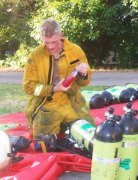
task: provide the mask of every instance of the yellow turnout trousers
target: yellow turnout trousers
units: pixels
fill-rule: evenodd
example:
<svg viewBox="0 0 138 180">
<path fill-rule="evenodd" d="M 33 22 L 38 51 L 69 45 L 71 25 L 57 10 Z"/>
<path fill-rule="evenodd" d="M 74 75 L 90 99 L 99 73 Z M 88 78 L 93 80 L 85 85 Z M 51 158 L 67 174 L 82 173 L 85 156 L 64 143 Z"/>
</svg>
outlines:
<svg viewBox="0 0 138 180">
<path fill-rule="evenodd" d="M 58 134 L 60 131 L 60 127 L 61 123 L 67 123 L 75 120 L 81 118 L 73 109 L 71 105 L 70 101 L 67 94 L 62 92 L 57 92 L 59 93 L 55 93 L 52 97 L 52 101 L 47 101 L 44 106 L 41 107 L 35 117 L 33 121 L 33 137 L 36 138 L 40 133 L 49 134 Z"/>
</svg>

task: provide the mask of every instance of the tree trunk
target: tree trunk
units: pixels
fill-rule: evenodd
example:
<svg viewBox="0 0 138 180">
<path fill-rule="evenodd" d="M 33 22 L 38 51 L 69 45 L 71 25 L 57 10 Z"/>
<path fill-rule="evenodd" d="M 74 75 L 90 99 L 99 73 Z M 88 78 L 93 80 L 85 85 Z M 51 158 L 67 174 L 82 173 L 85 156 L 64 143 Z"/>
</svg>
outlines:
<svg viewBox="0 0 138 180">
<path fill-rule="evenodd" d="M 111 51 L 111 42 L 112 38 L 107 36 L 106 34 L 104 37 L 103 35 L 100 39 L 93 41 L 86 41 L 82 43 L 81 44 L 82 47 L 86 53 L 86 54 L 88 57 L 89 61 L 93 60 L 91 61 L 93 61 L 95 66 L 98 67 L 102 66 L 102 63 L 106 56 L 109 51 L 110 49 Z"/>
</svg>

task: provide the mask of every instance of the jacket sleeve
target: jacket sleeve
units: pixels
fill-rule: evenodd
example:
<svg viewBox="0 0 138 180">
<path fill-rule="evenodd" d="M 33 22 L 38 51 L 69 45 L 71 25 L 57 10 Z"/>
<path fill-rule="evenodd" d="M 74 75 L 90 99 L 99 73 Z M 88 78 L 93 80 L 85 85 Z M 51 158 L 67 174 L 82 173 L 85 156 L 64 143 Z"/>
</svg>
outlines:
<svg viewBox="0 0 138 180">
<path fill-rule="evenodd" d="M 91 79 L 91 73 L 92 75 L 91 70 L 91 69 L 88 63 L 88 61 L 84 53 L 83 55 L 80 59 L 80 63 L 84 63 L 88 64 L 88 70 L 87 75 L 83 77 L 84 76 L 78 75 L 78 79 L 77 77 L 76 81 L 77 82 L 79 86 L 85 86 L 89 84 Z"/>
<path fill-rule="evenodd" d="M 76 83 L 80 86 L 85 86 L 89 84 L 91 79 L 91 69 L 88 62 L 87 58 L 83 50 L 78 46 L 77 55 L 78 53 L 79 61 L 80 63 L 84 63 L 88 64 L 88 71 L 86 76 L 84 77 L 83 77 L 80 75 L 79 74 L 76 80 Z"/>
<path fill-rule="evenodd" d="M 87 58 L 85 54 L 80 47 L 79 47 L 78 51 L 77 51 L 79 59 L 80 64 L 81 63 L 85 63 L 88 64 L 88 72 L 86 76 L 87 77 L 83 77 L 79 75 L 75 81 L 76 82 L 72 83 L 71 87 L 68 91 L 68 94 L 72 94 L 72 95 L 76 93 L 82 86 L 85 86 L 89 84 L 91 79 L 91 73 L 92 75 L 91 70 L 91 69 L 88 63 L 88 62 Z"/>
<path fill-rule="evenodd" d="M 24 69 L 23 86 L 23 88 L 26 93 L 26 94 L 31 95 L 32 95 L 40 97 L 46 97 L 51 96 L 52 90 L 52 85 L 46 85 L 40 82 L 39 81 L 38 75 L 37 66 L 34 60 L 32 55 L 30 55 Z"/>
</svg>

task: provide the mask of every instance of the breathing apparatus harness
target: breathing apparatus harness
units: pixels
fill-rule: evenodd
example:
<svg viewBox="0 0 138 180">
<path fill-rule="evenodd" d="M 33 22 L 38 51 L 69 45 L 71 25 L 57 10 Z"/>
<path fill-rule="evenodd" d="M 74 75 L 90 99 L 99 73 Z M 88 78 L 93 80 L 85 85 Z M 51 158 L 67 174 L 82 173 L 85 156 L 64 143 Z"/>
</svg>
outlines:
<svg viewBox="0 0 138 180">
<path fill-rule="evenodd" d="M 77 142 L 68 132 L 68 130 L 67 129 L 67 133 L 64 134 L 63 137 L 57 137 L 57 135 L 55 134 L 49 134 L 51 135 L 38 134 L 40 135 L 36 138 L 38 139 L 30 140 L 22 136 L 10 136 L 11 147 L 11 151 L 12 153 L 8 156 L 12 157 L 12 162 L 14 163 L 19 161 L 23 159 L 23 157 L 17 157 L 14 155 L 18 152 L 23 151 L 30 147 L 30 143 L 34 143 L 34 148 L 36 151 L 45 152 L 61 152 L 65 151 L 69 152 L 73 154 L 78 154 L 88 158 L 91 158 L 91 153 L 82 145 Z"/>
<path fill-rule="evenodd" d="M 65 134 L 65 136 L 63 137 L 58 137 L 54 134 L 48 135 L 40 134 L 37 139 L 33 140 L 35 141 L 35 148 L 37 151 L 50 152 L 60 152 L 65 151 L 69 152 L 73 154 L 78 154 L 88 158 L 91 158 L 91 154 L 84 146 L 80 144 L 73 138 L 72 138 L 70 134 Z"/>
</svg>

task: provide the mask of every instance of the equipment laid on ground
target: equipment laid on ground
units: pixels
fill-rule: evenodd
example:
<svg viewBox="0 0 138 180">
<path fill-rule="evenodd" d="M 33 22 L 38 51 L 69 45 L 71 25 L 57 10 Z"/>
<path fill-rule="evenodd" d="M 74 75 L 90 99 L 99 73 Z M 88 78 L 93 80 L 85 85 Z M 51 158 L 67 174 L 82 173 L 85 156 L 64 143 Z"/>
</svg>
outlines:
<svg viewBox="0 0 138 180">
<path fill-rule="evenodd" d="M 14 153 L 15 155 L 16 152 L 21 151 L 26 149 L 30 146 L 31 140 L 29 140 L 22 136 L 9 136 L 11 144 L 11 149 L 13 154 Z"/>
<path fill-rule="evenodd" d="M 126 86 L 127 90 L 131 91 L 131 92 L 133 96 L 133 100 L 137 100 L 138 98 L 138 84 L 133 84 L 130 83 L 126 84 Z"/>
<path fill-rule="evenodd" d="M 105 92 L 104 90 L 101 94 L 104 99 L 104 103 L 106 107 L 107 106 L 113 104 L 114 100 L 113 95 L 109 92 L 105 90 Z"/>
<path fill-rule="evenodd" d="M 89 110 L 90 108 L 90 100 L 92 97 L 93 96 L 98 93 L 100 93 L 98 91 L 84 90 L 82 90 L 81 93 L 85 99 L 86 103 L 86 105 L 88 108 Z"/>
<path fill-rule="evenodd" d="M 127 84 L 123 86 L 117 86 L 110 87 L 102 91 L 83 90 L 82 89 L 81 93 L 84 97 L 86 101 L 86 104 L 89 109 L 97 109 L 114 104 L 123 103 L 131 102 L 138 99 L 138 84 Z"/>
<path fill-rule="evenodd" d="M 136 178 L 138 174 L 138 118 L 137 120 L 135 116 L 138 114 L 138 111 L 136 110 L 131 109 L 132 105 L 132 103 L 127 103 L 125 107 L 124 108 L 124 112 L 125 114 L 123 115 L 119 124 L 123 131 L 123 139 L 121 153 L 121 161 L 118 176 L 118 180 L 123 180 L 121 179 L 130 180 L 136 180 Z"/>
<path fill-rule="evenodd" d="M 69 125 L 68 128 L 63 137 L 57 137 L 57 136 L 53 134 L 49 135 L 40 134 L 36 140 L 35 138 L 35 149 L 38 151 L 42 150 L 44 152 L 48 151 L 49 152 L 54 151 L 58 152 L 59 151 L 67 151 L 75 154 L 79 154 L 86 157 L 90 158 L 92 157 L 93 145 L 93 139 L 95 132 L 96 127 L 84 119 L 79 119 Z"/>
<path fill-rule="evenodd" d="M 70 136 L 77 141 L 77 142 L 81 147 L 82 145 L 84 149 L 85 148 L 91 153 L 92 153 L 93 145 L 93 140 L 96 127 L 92 125 L 92 124 L 87 121 L 83 119 L 81 119 L 76 121 L 71 125 L 70 130 Z"/>
<path fill-rule="evenodd" d="M 110 92 L 113 96 L 114 97 L 114 101 L 118 103 L 123 103 L 130 102 L 136 99 L 137 99 L 138 95 L 138 91 L 133 87 L 127 85 L 125 86 L 116 86 L 106 89 L 106 91 Z"/>
<path fill-rule="evenodd" d="M 124 103 L 128 102 L 133 101 L 134 96 L 133 95 L 132 91 L 128 90 L 130 89 L 124 89 L 126 90 L 122 90 L 119 95 L 118 98 L 118 99 L 120 103 Z"/>
<path fill-rule="evenodd" d="M 48 135 L 40 134 L 37 139 L 33 140 L 35 141 L 35 148 L 37 151 L 50 152 L 57 152 L 66 151 L 75 154 L 79 154 L 85 157 L 91 158 L 92 157 L 92 153 L 87 150 L 83 145 L 78 143 L 78 141 L 71 137 L 70 134 L 66 134 L 65 137 L 58 137 L 54 134 Z"/>
<path fill-rule="evenodd" d="M 131 87 L 128 87 L 127 90 L 130 91 L 131 95 L 132 95 L 131 99 L 133 100 L 131 101 L 138 99 L 138 89 L 135 89 Z"/>
<path fill-rule="evenodd" d="M 103 108 L 105 106 L 104 101 L 104 97 L 103 99 L 102 95 L 97 93 L 98 94 L 93 95 L 91 98 L 89 103 L 90 109 L 94 109 Z"/>
<path fill-rule="evenodd" d="M 94 180 L 98 180 L 102 179 L 103 180 L 107 180 L 116 179 L 117 177 L 118 170 L 120 161 L 120 152 L 122 143 L 123 135 L 122 129 L 120 127 L 116 122 L 120 120 L 121 117 L 117 116 L 113 114 L 114 110 L 111 106 L 108 111 L 108 112 L 105 113 L 106 119 L 106 121 L 105 121 L 99 125 L 96 129 L 94 139 L 94 146 L 93 151 L 92 162 L 91 179 Z"/>
</svg>

